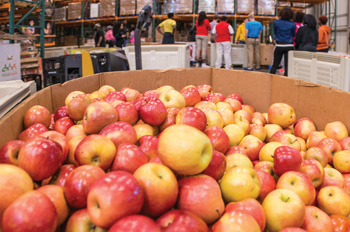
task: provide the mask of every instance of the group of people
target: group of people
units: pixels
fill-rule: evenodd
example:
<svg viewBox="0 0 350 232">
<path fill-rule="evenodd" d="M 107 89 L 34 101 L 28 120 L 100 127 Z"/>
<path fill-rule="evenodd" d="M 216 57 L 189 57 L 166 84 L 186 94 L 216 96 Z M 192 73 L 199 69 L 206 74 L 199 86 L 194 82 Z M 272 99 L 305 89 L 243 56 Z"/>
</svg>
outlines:
<svg viewBox="0 0 350 232">
<path fill-rule="evenodd" d="M 130 43 L 134 43 L 134 30 L 129 31 L 126 25 L 127 25 L 127 21 L 123 20 L 122 22 L 118 22 L 113 26 L 111 25 L 107 26 L 107 30 L 105 34 L 100 24 L 98 23 L 94 25 L 95 34 L 95 46 L 98 47 L 105 47 L 107 43 L 108 47 L 113 47 L 115 47 L 113 46 L 120 48 L 127 46 L 128 45 L 130 39 Z"/>
</svg>

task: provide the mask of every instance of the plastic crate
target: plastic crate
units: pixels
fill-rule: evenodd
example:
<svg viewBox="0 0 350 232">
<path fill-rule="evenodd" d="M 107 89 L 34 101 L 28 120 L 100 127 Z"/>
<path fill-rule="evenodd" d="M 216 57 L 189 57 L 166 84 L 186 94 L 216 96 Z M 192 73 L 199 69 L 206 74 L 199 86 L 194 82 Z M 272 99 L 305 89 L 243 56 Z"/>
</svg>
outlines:
<svg viewBox="0 0 350 232">
<path fill-rule="evenodd" d="M 232 44 L 231 49 L 231 61 L 233 65 L 242 65 L 243 67 L 247 67 L 248 63 L 248 56 L 246 48 L 246 45 L 242 44 Z M 216 43 L 211 43 L 210 48 L 211 53 L 210 60 L 210 66 L 215 68 L 217 56 L 216 49 Z M 223 61 L 224 63 L 224 58 Z"/>
<path fill-rule="evenodd" d="M 337 56 L 325 53 L 316 53 L 300 51 L 289 51 L 288 68 L 288 72 L 289 76 L 295 78 L 310 82 L 327 86 L 339 89 L 350 92 L 350 61 L 347 57 Z"/>
</svg>

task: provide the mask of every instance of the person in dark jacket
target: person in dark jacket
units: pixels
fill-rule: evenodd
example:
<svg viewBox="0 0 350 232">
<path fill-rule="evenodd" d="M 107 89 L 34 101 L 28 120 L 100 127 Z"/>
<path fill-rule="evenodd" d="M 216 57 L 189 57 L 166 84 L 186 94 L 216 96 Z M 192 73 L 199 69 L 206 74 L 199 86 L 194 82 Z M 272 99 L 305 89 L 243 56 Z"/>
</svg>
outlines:
<svg viewBox="0 0 350 232">
<path fill-rule="evenodd" d="M 113 30 L 113 34 L 116 40 L 115 44 L 116 46 L 117 47 L 122 48 L 125 42 L 126 36 L 124 33 L 123 28 L 123 24 L 119 22 L 118 22 L 114 25 Z"/>
<path fill-rule="evenodd" d="M 303 26 L 298 30 L 295 43 L 296 43 L 296 49 L 298 50 L 315 52 L 317 47 L 318 41 L 318 32 L 316 28 L 317 24 L 317 22 L 314 16 L 310 14 L 306 14 L 304 17 L 303 22 Z"/>
<path fill-rule="evenodd" d="M 273 64 L 270 71 L 271 74 L 275 74 L 278 67 L 281 62 L 283 55 L 284 57 L 284 66 L 285 70 L 284 75 L 287 76 L 288 74 L 288 53 L 290 50 L 294 50 L 293 39 L 295 32 L 296 28 L 295 23 L 290 20 L 294 17 L 294 13 L 290 7 L 284 7 L 280 12 L 280 19 L 274 21 L 273 25 L 275 36 L 275 42 L 274 59 Z"/>
</svg>

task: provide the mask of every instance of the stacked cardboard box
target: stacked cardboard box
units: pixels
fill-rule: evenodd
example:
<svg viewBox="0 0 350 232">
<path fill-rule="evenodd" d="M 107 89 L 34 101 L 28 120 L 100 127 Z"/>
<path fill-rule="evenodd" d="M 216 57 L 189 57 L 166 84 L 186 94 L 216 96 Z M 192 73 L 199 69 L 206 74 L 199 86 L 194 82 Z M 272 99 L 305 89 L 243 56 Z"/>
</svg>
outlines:
<svg viewBox="0 0 350 232">
<path fill-rule="evenodd" d="M 220 13 L 234 13 L 234 0 L 217 0 L 217 12 Z"/>
<path fill-rule="evenodd" d="M 137 5 L 136 14 L 139 14 L 143 7 L 147 5 L 148 5 L 152 6 L 152 10 L 153 8 L 153 0 L 137 0 Z"/>
<path fill-rule="evenodd" d="M 289 2 L 279 2 L 278 5 L 282 7 L 290 7 L 291 5 L 291 3 Z"/>
<path fill-rule="evenodd" d="M 275 15 L 275 0 L 258 0 L 258 14 L 261 15 Z"/>
<path fill-rule="evenodd" d="M 54 20 L 57 21 L 66 21 L 67 19 L 67 7 L 64 7 L 60 8 L 55 8 L 54 15 Z"/>
<path fill-rule="evenodd" d="M 306 5 L 305 3 L 293 3 L 293 7 L 299 7 L 303 8 L 307 6 Z"/>
<path fill-rule="evenodd" d="M 237 13 L 240 14 L 249 14 L 255 11 L 255 0 L 240 0 L 239 2 L 238 0 L 237 7 Z"/>
<path fill-rule="evenodd" d="M 136 0 L 120 0 L 120 14 L 121 16 L 130 15 L 135 15 L 136 13 Z"/>
<path fill-rule="evenodd" d="M 216 9 L 215 6 L 215 0 L 201 0 L 200 2 L 199 0 L 198 11 L 198 12 L 205 11 L 203 12 L 209 13 L 213 13 L 217 12 L 214 10 Z"/>
<path fill-rule="evenodd" d="M 193 1 L 189 0 L 175 0 L 175 13 L 192 13 L 193 11 Z"/>
<path fill-rule="evenodd" d="M 90 18 L 96 18 L 100 17 L 100 3 L 91 3 L 90 6 Z"/>
<path fill-rule="evenodd" d="M 74 2 L 72 3 L 68 3 L 68 20 L 81 19 L 82 7 L 82 3 L 80 2 Z"/>
<path fill-rule="evenodd" d="M 100 17 L 106 17 L 115 16 L 115 1 L 107 0 L 100 0 Z"/>
<path fill-rule="evenodd" d="M 176 1 L 174 0 L 165 0 L 163 6 L 163 14 L 174 13 L 176 8 Z"/>
</svg>

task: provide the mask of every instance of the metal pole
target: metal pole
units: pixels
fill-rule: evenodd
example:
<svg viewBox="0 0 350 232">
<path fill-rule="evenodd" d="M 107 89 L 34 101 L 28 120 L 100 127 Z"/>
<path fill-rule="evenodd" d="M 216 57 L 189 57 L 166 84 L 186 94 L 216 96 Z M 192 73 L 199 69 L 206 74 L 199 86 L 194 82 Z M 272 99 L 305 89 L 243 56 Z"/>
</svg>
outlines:
<svg viewBox="0 0 350 232">
<path fill-rule="evenodd" d="M 40 22 L 40 44 L 41 54 L 41 58 L 44 59 L 45 53 L 45 36 L 44 32 L 45 24 L 45 0 L 41 0 L 41 5 Z"/>
<path fill-rule="evenodd" d="M 335 46 L 334 50 L 336 51 L 336 46 L 337 42 L 336 44 L 337 32 L 337 0 L 334 0 L 334 15 L 335 25 L 335 29 L 334 36 Z"/>
<path fill-rule="evenodd" d="M 350 1 L 347 2 L 348 6 L 347 21 L 348 22 L 347 27 L 347 38 L 348 36 L 347 45 L 347 50 L 348 54 L 350 51 Z"/>
<path fill-rule="evenodd" d="M 237 0 L 234 0 L 234 16 L 235 14 L 234 19 L 234 23 L 233 21 L 234 27 L 234 36 L 236 36 L 237 28 Z M 233 40 L 235 40 L 234 38 Z"/>
<path fill-rule="evenodd" d="M 153 11 L 152 28 L 152 41 L 155 42 L 156 42 L 156 31 L 155 27 L 156 21 L 155 17 L 156 13 L 156 0 L 153 0 L 153 7 L 152 11 Z M 136 35 L 136 30 L 135 33 Z"/>
<path fill-rule="evenodd" d="M 84 9 L 85 7 L 84 0 L 82 0 L 82 9 L 81 14 L 82 14 L 81 16 L 82 20 L 81 25 L 81 45 L 84 45 L 84 25 L 85 13 L 85 9 Z"/>
<path fill-rule="evenodd" d="M 116 3 L 115 8 L 115 16 L 118 17 L 119 17 L 119 0 L 115 0 L 115 5 Z"/>
<path fill-rule="evenodd" d="M 15 5 L 14 0 L 10 0 L 10 5 L 9 20 L 9 32 L 10 34 L 14 34 L 14 29 L 15 25 L 14 18 Z"/>
<path fill-rule="evenodd" d="M 197 14 L 196 9 L 197 8 L 198 10 L 198 8 L 196 4 L 197 4 L 197 1 L 195 0 L 193 0 L 193 14 Z M 196 22 L 196 16 L 194 16 L 192 22 L 193 20 L 193 28 Z"/>
</svg>

